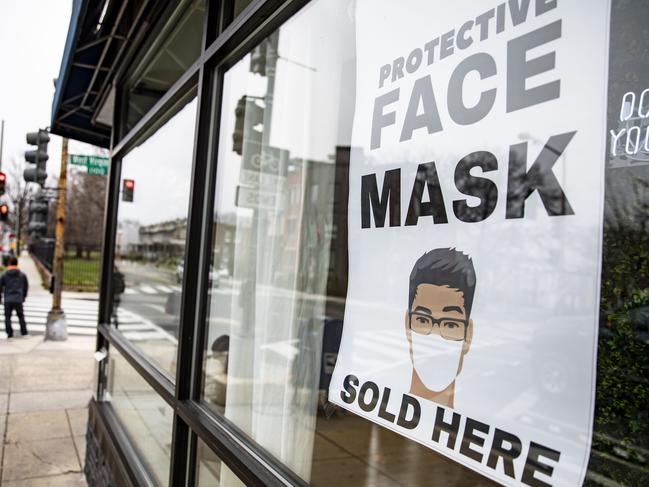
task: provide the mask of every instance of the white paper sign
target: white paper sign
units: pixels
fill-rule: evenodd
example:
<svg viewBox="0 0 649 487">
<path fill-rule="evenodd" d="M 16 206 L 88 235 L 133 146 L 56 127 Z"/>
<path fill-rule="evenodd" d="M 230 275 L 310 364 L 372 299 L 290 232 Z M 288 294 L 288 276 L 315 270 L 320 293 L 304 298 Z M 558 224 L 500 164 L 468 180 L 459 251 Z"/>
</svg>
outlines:
<svg viewBox="0 0 649 487">
<path fill-rule="evenodd" d="M 358 0 L 356 14 L 357 88 L 349 183 L 349 280 L 342 341 L 329 392 L 329 400 L 434 450 L 503 484 L 577 485 L 583 482 L 589 457 L 593 417 L 601 255 L 609 6 L 609 2 L 553 1 L 422 1 Z"/>
</svg>

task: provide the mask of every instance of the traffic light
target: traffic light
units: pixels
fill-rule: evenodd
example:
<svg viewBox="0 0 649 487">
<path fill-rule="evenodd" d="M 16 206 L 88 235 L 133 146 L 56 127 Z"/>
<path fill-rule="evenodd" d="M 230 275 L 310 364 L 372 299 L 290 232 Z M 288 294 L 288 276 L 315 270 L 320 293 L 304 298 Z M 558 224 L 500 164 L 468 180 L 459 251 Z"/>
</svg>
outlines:
<svg viewBox="0 0 649 487">
<path fill-rule="evenodd" d="M 135 181 L 131 179 L 124 179 L 123 182 L 122 197 L 122 201 L 127 202 L 133 202 L 134 194 Z"/>
<path fill-rule="evenodd" d="M 265 39 L 252 50 L 250 60 L 250 72 L 266 77 L 268 64 L 275 65 L 278 57 L 277 51 L 278 39 L 277 33 L 274 33 Z"/>
<path fill-rule="evenodd" d="M 1 205 L 0 203 L 0 221 L 5 222 L 9 221 L 8 220 L 9 212 L 9 208 L 7 204 L 6 203 L 2 203 Z"/>
<path fill-rule="evenodd" d="M 259 74 L 264 77 L 266 73 L 267 44 L 267 40 L 265 38 L 259 45 L 255 47 L 251 53 L 250 64 L 250 70 L 252 73 Z"/>
<path fill-rule="evenodd" d="M 25 151 L 25 157 L 26 162 L 36 165 L 25 169 L 23 175 L 26 182 L 34 182 L 42 186 L 47 178 L 46 164 L 49 157 L 47 153 L 47 146 L 50 139 L 47 130 L 39 129 L 38 132 L 34 132 L 26 134 L 26 140 L 28 144 L 37 146 L 36 150 Z"/>
<path fill-rule="evenodd" d="M 0 172 L 0 195 L 4 195 L 5 193 L 6 178 L 6 174 L 2 172 Z"/>
<path fill-rule="evenodd" d="M 30 200 L 28 208 L 28 222 L 27 229 L 29 234 L 34 237 L 44 237 L 47 232 L 47 225 L 49 205 L 47 198 L 40 196 L 36 196 L 34 199 Z"/>
<path fill-rule="evenodd" d="M 244 141 L 253 142 L 260 145 L 262 140 L 263 126 L 260 131 L 258 125 L 263 123 L 264 113 L 264 108 L 257 103 L 256 99 L 245 95 L 238 100 L 235 112 L 235 127 L 233 135 L 233 151 L 242 156 Z"/>
</svg>

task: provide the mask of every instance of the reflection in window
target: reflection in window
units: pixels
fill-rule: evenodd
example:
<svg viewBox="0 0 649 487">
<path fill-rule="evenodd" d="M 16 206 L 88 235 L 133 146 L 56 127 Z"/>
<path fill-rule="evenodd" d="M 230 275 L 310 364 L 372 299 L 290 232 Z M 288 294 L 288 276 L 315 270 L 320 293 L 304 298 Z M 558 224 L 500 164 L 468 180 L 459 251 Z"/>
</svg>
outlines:
<svg viewBox="0 0 649 487">
<path fill-rule="evenodd" d="M 340 343 L 347 285 L 347 195 L 355 85 L 354 24 L 348 1 L 314 1 L 227 72 L 224 79 L 210 279 L 203 398 L 217 412 L 225 416 L 299 476 L 314 485 L 429 485 L 431 472 L 446 485 L 491 485 L 487 481 L 420 445 L 336 407 L 327 401 L 327 391 Z M 215 464 L 212 469 L 221 485 L 235 485 Z"/>
<path fill-rule="evenodd" d="M 128 363 L 118 351 L 111 347 L 108 392 L 108 398 L 113 408 L 126 430 L 131 440 L 160 485 L 167 486 L 168 482 L 172 433 L 172 425 L 173 411 L 140 375 Z"/>
<path fill-rule="evenodd" d="M 126 108 L 125 133 L 132 128 L 185 72 L 200 55 L 204 18 L 206 13 L 205 0 L 184 0 L 162 28 L 159 38 L 149 49 L 135 71 L 129 77 L 126 94 Z"/>
<path fill-rule="evenodd" d="M 197 485 L 200 487 L 216 487 L 222 485 L 226 485 L 232 487 L 242 487 L 245 485 L 226 465 L 222 464 L 217 455 L 209 449 L 209 447 L 199 439 L 197 442 Z"/>
<path fill-rule="evenodd" d="M 647 250 L 649 243 L 649 145 L 626 143 L 626 136 L 640 133 L 643 141 L 649 124 L 647 113 L 649 99 L 646 95 L 641 105 L 641 95 L 649 85 L 649 64 L 639 61 L 646 57 L 649 47 L 645 20 L 649 14 L 649 5 L 645 2 L 613 2 L 611 25 L 608 106 L 608 129 L 619 136 L 615 145 L 610 134 L 605 177 L 604 239 L 602 260 L 601 315 L 599 335 L 595 421 L 587 485 L 649 485 L 649 414 L 648 410 L 649 384 L 649 257 Z"/>
<path fill-rule="evenodd" d="M 119 201 L 118 226 L 115 245 L 114 294 L 113 324 L 171 375 L 175 376 L 175 367 L 182 278 L 184 271 L 184 259 L 190 186 L 194 129 L 197 103 L 193 101 L 187 105 L 144 143 L 130 152 L 122 161 L 122 188 L 124 180 L 134 180 L 133 201 Z"/>
</svg>

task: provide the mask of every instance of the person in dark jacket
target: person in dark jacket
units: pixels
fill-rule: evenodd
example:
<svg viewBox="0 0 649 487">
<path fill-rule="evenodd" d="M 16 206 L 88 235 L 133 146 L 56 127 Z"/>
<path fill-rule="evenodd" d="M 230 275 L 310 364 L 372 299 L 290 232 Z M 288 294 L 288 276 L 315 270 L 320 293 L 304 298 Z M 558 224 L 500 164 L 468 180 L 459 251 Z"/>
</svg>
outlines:
<svg viewBox="0 0 649 487">
<path fill-rule="evenodd" d="M 21 335 L 24 336 L 28 334 L 23 308 L 23 303 L 26 298 L 28 290 L 28 281 L 26 275 L 17 268 L 18 263 L 17 258 L 12 256 L 9 260 L 9 265 L 6 271 L 0 277 L 0 300 L 4 297 L 5 326 L 8 339 L 13 337 L 13 330 L 11 320 L 13 309 L 17 313 L 20 323 Z"/>
</svg>

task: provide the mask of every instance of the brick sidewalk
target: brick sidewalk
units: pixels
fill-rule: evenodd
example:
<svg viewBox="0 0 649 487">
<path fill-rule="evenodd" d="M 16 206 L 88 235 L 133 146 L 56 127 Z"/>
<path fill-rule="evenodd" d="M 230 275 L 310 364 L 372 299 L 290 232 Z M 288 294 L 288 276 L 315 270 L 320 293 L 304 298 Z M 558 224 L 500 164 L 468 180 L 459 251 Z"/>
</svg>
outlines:
<svg viewBox="0 0 649 487">
<path fill-rule="evenodd" d="M 11 340 L 0 340 L 0 430 L 3 440 L 0 450 L 2 465 L 0 472 L 0 483 L 2 487 L 54 487 L 63 486 L 78 487 L 86 485 L 82 472 L 85 452 L 85 436 L 87 416 L 87 404 L 93 393 L 95 363 L 93 356 L 95 337 L 70 337 L 66 342 L 44 342 L 42 336 L 32 336 L 25 338 L 15 338 Z"/>
</svg>

